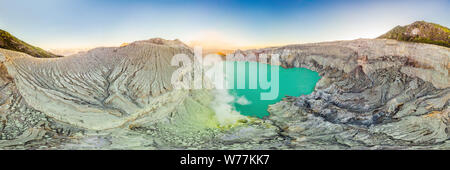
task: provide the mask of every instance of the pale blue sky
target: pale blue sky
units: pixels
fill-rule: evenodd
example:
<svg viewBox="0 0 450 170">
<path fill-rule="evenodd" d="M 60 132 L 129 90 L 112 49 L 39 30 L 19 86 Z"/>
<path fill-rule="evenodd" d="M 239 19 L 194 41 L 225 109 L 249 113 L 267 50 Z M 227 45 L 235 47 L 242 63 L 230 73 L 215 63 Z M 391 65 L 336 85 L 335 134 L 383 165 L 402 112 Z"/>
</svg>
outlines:
<svg viewBox="0 0 450 170">
<path fill-rule="evenodd" d="M 350 0 L 296 0 L 286 1 L 264 0 L 259 1 L 213 0 L 156 0 L 152 1 L 130 0 L 0 0 L 0 29 L 6 30 L 27 42 L 45 48 L 71 48 L 101 46 L 117 46 L 124 42 L 128 42 L 158 37 L 169 39 L 177 38 L 185 42 L 196 42 L 210 44 L 216 43 L 217 46 L 259 46 L 355 39 L 360 38 L 374 38 L 397 25 L 404 25 L 419 20 L 433 22 L 446 26 L 450 26 L 450 0 Z"/>
</svg>

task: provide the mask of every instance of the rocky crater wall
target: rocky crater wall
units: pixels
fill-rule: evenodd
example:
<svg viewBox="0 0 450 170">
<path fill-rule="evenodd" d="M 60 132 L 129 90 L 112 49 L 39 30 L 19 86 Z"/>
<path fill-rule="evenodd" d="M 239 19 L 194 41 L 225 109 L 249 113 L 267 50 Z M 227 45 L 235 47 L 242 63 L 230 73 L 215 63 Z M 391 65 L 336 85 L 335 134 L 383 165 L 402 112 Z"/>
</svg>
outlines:
<svg viewBox="0 0 450 170">
<path fill-rule="evenodd" d="M 350 148 L 387 147 L 400 148 L 416 146 L 425 146 L 443 148 L 449 148 L 450 127 L 449 118 L 449 100 L 450 93 L 449 70 L 450 48 L 424 44 L 399 42 L 394 40 L 372 40 L 360 39 L 351 41 L 342 41 L 299 45 L 244 51 L 244 55 L 263 53 L 280 54 L 281 58 L 281 65 L 285 67 L 303 67 L 314 70 L 320 73 L 323 78 L 318 82 L 315 92 L 309 95 L 287 97 L 283 101 L 269 107 L 269 111 L 272 115 L 268 119 L 282 129 L 284 135 L 292 140 L 291 145 L 296 148 Z M 282 55 L 287 50 L 289 55 Z"/>
</svg>

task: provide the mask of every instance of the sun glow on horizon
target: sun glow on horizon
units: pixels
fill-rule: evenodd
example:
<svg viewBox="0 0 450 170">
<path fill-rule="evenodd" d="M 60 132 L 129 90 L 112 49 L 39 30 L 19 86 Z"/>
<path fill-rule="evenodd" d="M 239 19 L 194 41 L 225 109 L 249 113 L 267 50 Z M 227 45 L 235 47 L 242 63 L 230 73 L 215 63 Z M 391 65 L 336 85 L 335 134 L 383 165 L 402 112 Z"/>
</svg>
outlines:
<svg viewBox="0 0 450 170">
<path fill-rule="evenodd" d="M 65 49 L 107 47 L 116 47 L 122 44 L 142 40 L 159 37 L 170 40 L 178 39 L 190 46 L 201 46 L 205 49 L 224 49 L 228 50 L 257 48 L 277 46 L 363 38 L 375 38 L 388 31 L 398 25 L 405 25 L 420 20 L 436 23 L 445 26 L 450 26 L 448 15 L 450 1 L 442 0 L 425 1 L 417 0 L 402 0 L 394 1 L 382 0 L 370 1 L 366 0 L 358 1 L 347 0 L 337 1 L 318 0 L 314 1 L 300 1 L 296 0 L 276 1 L 269 0 L 261 2 L 228 0 L 224 1 L 179 1 L 175 0 L 169 4 L 165 1 L 95 1 L 73 0 L 62 1 L 54 0 L 32 1 L 17 0 L 5 1 L 0 7 L 0 28 L 9 32 L 26 42 L 44 49 Z"/>
</svg>

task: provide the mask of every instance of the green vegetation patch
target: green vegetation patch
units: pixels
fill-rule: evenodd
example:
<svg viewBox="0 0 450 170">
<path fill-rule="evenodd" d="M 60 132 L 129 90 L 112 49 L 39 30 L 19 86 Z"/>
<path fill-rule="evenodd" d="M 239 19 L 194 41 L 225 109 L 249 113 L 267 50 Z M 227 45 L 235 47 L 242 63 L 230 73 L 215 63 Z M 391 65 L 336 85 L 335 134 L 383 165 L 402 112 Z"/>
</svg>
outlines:
<svg viewBox="0 0 450 170">
<path fill-rule="evenodd" d="M 441 25 L 433 23 L 429 23 L 424 21 L 417 21 L 412 24 L 404 26 L 398 26 L 394 28 L 390 31 L 383 35 L 377 38 L 388 39 L 393 39 L 401 41 L 406 41 L 411 42 L 422 43 L 433 44 L 446 47 L 450 47 L 450 29 Z"/>
<path fill-rule="evenodd" d="M 25 53 L 35 57 L 42 58 L 49 58 L 62 57 L 46 51 L 38 47 L 33 46 L 17 38 L 9 33 L 5 31 L 0 29 L 0 48 L 16 51 Z"/>
</svg>

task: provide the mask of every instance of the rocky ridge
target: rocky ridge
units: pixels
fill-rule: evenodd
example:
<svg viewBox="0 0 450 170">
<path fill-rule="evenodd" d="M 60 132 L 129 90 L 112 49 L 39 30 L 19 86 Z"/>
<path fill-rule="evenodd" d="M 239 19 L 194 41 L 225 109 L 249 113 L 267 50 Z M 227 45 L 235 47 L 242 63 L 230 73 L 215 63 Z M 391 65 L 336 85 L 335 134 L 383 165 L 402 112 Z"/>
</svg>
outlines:
<svg viewBox="0 0 450 170">
<path fill-rule="evenodd" d="M 450 29 L 441 25 L 427 22 L 423 21 L 417 21 L 409 25 L 403 26 L 398 26 L 394 28 L 388 32 L 377 38 L 382 39 L 396 39 L 394 40 L 413 42 L 433 44 L 448 47 L 450 47 Z"/>
<path fill-rule="evenodd" d="M 0 59 L 2 71 L 1 115 L 2 126 L 0 135 L 4 141 L 0 141 L 0 146 L 23 144 L 24 139 L 42 138 L 42 131 L 46 131 L 51 141 L 61 137 L 74 135 L 74 133 L 95 133 L 99 131 L 106 132 L 117 129 L 139 130 L 146 129 L 144 134 L 148 131 L 164 131 L 166 135 L 175 136 L 187 134 L 199 131 L 208 133 L 207 129 L 211 128 L 218 129 L 222 126 L 215 116 L 214 111 L 210 108 L 210 104 L 214 97 L 210 91 L 204 90 L 174 89 L 171 83 L 172 74 L 178 67 L 171 64 L 171 58 L 177 54 L 184 54 L 192 59 L 193 54 L 190 48 L 177 40 L 171 41 L 158 38 L 135 42 L 122 47 L 100 48 L 62 58 L 36 58 L 23 53 L 8 50 L 0 49 Z M 179 78 L 188 80 L 185 74 Z M 161 140 L 169 137 L 162 135 Z M 11 142 L 18 139 L 20 142 Z"/>
<path fill-rule="evenodd" d="M 267 118 L 282 130 L 281 134 L 290 139 L 292 148 L 343 149 L 393 148 L 402 149 L 421 147 L 426 148 L 450 148 L 449 98 L 450 94 L 449 70 L 450 52 L 449 48 L 423 44 L 401 42 L 393 40 L 378 40 L 360 39 L 351 41 L 343 41 L 298 45 L 292 45 L 283 47 L 254 50 L 240 52 L 241 56 L 251 55 L 256 56 L 260 53 L 281 54 L 281 65 L 285 67 L 304 67 L 319 72 L 322 77 L 313 93 L 309 95 L 288 97 L 276 104 L 269 107 L 271 115 Z"/>
<path fill-rule="evenodd" d="M 38 47 L 33 46 L 17 38 L 6 31 L 0 29 L 0 48 L 16 51 L 22 52 L 30 55 L 34 57 L 43 58 L 49 58 L 62 57 L 46 51 Z"/>
</svg>

